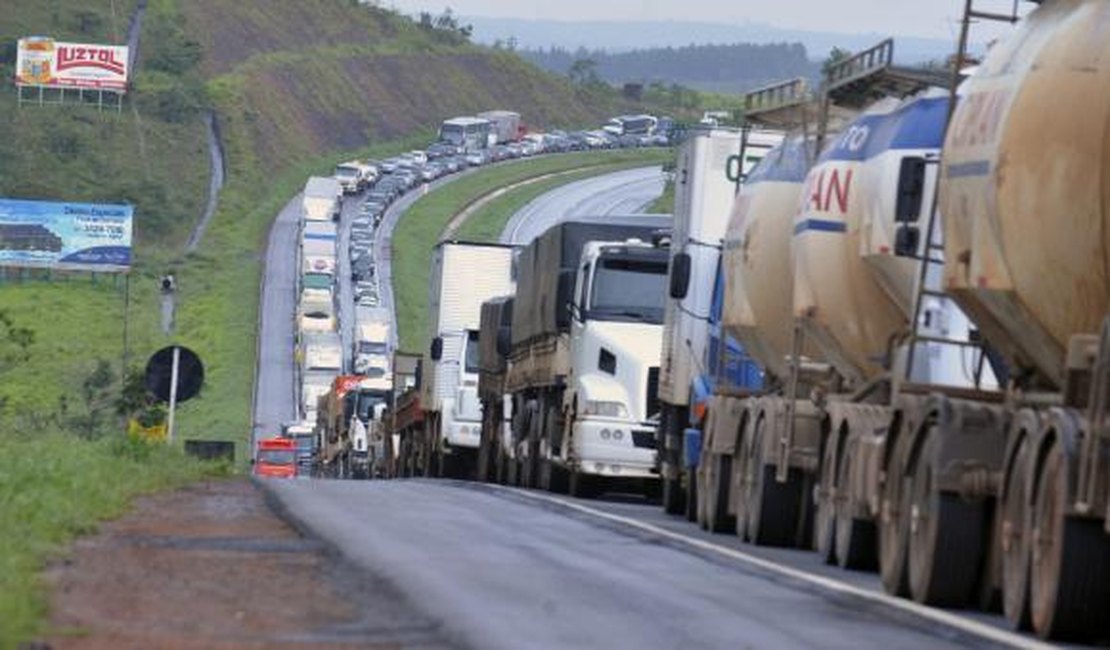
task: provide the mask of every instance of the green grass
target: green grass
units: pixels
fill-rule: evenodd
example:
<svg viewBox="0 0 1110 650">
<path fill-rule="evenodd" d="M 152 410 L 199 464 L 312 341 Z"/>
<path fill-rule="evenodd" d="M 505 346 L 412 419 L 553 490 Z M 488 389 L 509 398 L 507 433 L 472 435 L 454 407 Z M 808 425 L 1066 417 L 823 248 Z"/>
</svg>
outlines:
<svg viewBox="0 0 1110 650">
<path fill-rule="evenodd" d="M 647 209 L 648 213 L 672 214 L 674 210 L 675 194 L 675 185 L 672 178 L 666 181 L 662 195 L 655 200 Z"/>
<path fill-rule="evenodd" d="M 589 166 L 624 163 L 649 164 L 665 162 L 673 156 L 671 150 L 653 150 L 586 152 L 546 157 L 486 169 L 430 193 L 413 204 L 394 231 L 392 241 L 392 266 L 393 288 L 400 346 L 402 350 L 418 350 L 426 333 L 428 293 L 431 251 L 448 222 L 469 203 L 498 188 L 538 176 Z"/>
<path fill-rule="evenodd" d="M 135 443 L 119 438 L 97 442 L 79 441 L 69 434 L 53 433 L 30 436 L 0 436 L 0 620 L 0 649 L 15 648 L 19 642 L 44 632 L 41 624 L 47 613 L 47 592 L 39 573 L 45 560 L 60 556 L 73 537 L 95 531 L 98 520 L 123 514 L 132 498 L 144 493 L 181 486 L 207 475 L 223 473 L 218 466 L 200 463 L 171 448 Z"/>
</svg>

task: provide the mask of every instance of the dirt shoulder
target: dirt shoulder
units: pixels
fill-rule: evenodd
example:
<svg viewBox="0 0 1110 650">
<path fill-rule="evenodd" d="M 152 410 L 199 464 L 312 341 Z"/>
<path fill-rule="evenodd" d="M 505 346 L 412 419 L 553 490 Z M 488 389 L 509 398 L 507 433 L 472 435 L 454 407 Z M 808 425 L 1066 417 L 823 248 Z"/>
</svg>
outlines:
<svg viewBox="0 0 1110 650">
<path fill-rule="evenodd" d="M 52 591 L 50 633 L 43 641 L 26 645 L 36 650 L 71 648 L 83 649 L 154 648 L 178 649 L 301 648 L 449 648 L 437 625 L 407 605 L 390 585 L 351 568 L 317 541 L 303 537 L 269 509 L 263 493 L 246 479 L 212 482 L 140 500 L 129 515 L 101 527 L 99 534 L 78 540 L 67 559 L 52 566 L 46 576 Z"/>
</svg>

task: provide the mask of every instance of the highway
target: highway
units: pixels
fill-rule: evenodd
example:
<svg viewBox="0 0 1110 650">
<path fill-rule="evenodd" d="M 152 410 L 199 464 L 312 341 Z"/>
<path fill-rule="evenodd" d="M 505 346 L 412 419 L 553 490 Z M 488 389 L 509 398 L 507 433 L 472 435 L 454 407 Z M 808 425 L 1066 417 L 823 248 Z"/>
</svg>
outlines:
<svg viewBox="0 0 1110 650">
<path fill-rule="evenodd" d="M 607 649 L 784 648 L 893 648 L 982 647 L 981 641 L 908 617 L 899 617 L 857 598 L 820 589 L 712 554 L 695 552 L 654 535 L 618 526 L 506 489 L 468 483 L 422 480 L 275 482 L 269 487 L 299 524 L 331 543 L 348 561 L 393 585 L 462 646 L 483 649 L 603 648 Z"/>
<path fill-rule="evenodd" d="M 609 215 L 638 213 L 663 192 L 664 178 L 661 169 L 653 167 L 621 171 L 575 182 L 557 188 L 538 197 L 513 215 L 503 231 L 500 239 L 502 243 L 525 244 L 559 221 L 575 217 L 597 217 Z"/>
<path fill-rule="evenodd" d="M 732 536 L 705 533 L 683 519 L 664 515 L 659 506 L 619 494 L 586 501 L 539 492 L 469 483 L 420 479 L 388 481 L 307 481 L 266 483 L 280 510 L 309 534 L 324 540 L 369 577 L 393 585 L 413 610 L 433 621 L 457 646 L 476 648 L 852 648 L 1040 647 L 1035 641 L 1006 630 L 999 616 L 927 608 L 883 594 L 877 575 L 824 566 L 813 552 L 753 547 Z M 513 216 L 503 232 L 502 242 L 523 243 L 559 220 L 635 212 L 659 195 L 663 179 L 658 169 L 638 169 L 576 182 L 542 195 Z M 387 212 L 376 247 L 384 301 L 389 306 L 389 233 L 419 192 L 402 199 Z M 258 418 L 273 417 L 281 408 L 265 401 L 277 393 L 270 377 L 260 383 Z M 269 301 L 270 287 L 283 287 L 286 265 L 268 266 L 265 309 L 284 302 Z M 275 224 L 270 247 L 285 236 L 286 209 Z M 349 200 L 342 219 L 345 226 L 356 203 Z M 281 363 L 277 356 L 262 355 L 263 364 Z M 263 314 L 263 332 L 275 339 Z"/>
</svg>

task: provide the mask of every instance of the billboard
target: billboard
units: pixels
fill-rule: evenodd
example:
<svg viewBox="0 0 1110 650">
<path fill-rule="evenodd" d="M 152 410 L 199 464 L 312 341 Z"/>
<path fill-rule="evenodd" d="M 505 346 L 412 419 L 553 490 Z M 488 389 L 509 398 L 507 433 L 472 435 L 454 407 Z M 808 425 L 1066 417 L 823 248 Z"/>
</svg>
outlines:
<svg viewBox="0 0 1110 650">
<path fill-rule="evenodd" d="M 123 93 L 126 89 L 128 80 L 128 46 L 98 45 L 61 42 L 45 37 L 30 37 L 18 40 L 16 72 L 16 85 L 21 86 L 36 86 L 104 90 Z"/>
<path fill-rule="evenodd" d="M 0 199 L 0 266 L 42 268 L 104 272 L 129 270 L 131 262 L 133 208 L 129 205 L 73 203 Z"/>
</svg>

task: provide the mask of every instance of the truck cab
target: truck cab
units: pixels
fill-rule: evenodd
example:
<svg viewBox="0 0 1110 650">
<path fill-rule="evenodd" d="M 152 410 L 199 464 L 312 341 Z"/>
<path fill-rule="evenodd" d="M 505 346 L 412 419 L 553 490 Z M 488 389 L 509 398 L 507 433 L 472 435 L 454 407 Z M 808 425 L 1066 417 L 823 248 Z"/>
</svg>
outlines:
<svg viewBox="0 0 1110 650">
<path fill-rule="evenodd" d="M 316 438 L 314 422 L 306 420 L 285 423 L 282 428 L 282 437 L 293 440 L 296 451 L 296 475 L 301 476 L 308 476 L 312 474 L 316 453 Z"/>
<path fill-rule="evenodd" d="M 657 396 L 662 337 L 663 309 L 668 259 L 667 250 L 634 239 L 626 242 L 590 242 L 584 246 L 581 261 L 575 275 L 573 298 L 569 309 L 571 322 L 569 341 L 571 368 L 567 383 L 572 389 L 564 394 L 564 412 L 570 412 L 571 463 L 578 473 L 623 478 L 655 478 L 655 425 L 651 419 L 660 411 Z"/>
<path fill-rule="evenodd" d="M 263 439 L 258 441 L 255 456 L 253 460 L 253 476 L 268 478 L 293 478 L 296 474 L 296 467 L 297 453 L 294 439 L 282 437 Z"/>
<path fill-rule="evenodd" d="M 352 421 L 351 436 L 352 470 L 355 478 L 372 478 L 385 475 L 386 471 L 385 437 L 387 433 L 387 426 L 384 420 L 385 414 L 392 402 L 392 387 L 383 385 L 377 380 L 364 379 L 360 382 L 358 390 L 352 393 L 354 417 L 360 422 L 361 428 Z"/>
</svg>

